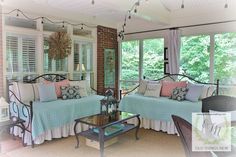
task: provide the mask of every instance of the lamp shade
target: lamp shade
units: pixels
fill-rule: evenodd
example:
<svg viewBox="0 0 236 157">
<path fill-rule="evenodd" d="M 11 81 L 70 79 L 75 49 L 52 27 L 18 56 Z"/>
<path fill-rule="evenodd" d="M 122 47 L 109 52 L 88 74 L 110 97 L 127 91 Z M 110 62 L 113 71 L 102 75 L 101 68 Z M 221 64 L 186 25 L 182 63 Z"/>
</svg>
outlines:
<svg viewBox="0 0 236 157">
<path fill-rule="evenodd" d="M 84 71 L 85 71 L 85 67 L 84 64 L 78 64 L 77 65 L 76 71 L 80 71 L 80 66 L 81 65 L 82 65 L 81 69 L 82 68 L 81 70 Z"/>
</svg>

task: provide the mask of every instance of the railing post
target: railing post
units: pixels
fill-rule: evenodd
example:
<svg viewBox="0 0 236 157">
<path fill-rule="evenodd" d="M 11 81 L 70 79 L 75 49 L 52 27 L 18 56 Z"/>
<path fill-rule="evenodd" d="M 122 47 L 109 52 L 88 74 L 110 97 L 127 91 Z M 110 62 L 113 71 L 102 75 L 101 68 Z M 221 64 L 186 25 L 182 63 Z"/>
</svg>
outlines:
<svg viewBox="0 0 236 157">
<path fill-rule="evenodd" d="M 219 79 L 217 79 L 217 84 L 216 95 L 219 95 Z"/>
</svg>

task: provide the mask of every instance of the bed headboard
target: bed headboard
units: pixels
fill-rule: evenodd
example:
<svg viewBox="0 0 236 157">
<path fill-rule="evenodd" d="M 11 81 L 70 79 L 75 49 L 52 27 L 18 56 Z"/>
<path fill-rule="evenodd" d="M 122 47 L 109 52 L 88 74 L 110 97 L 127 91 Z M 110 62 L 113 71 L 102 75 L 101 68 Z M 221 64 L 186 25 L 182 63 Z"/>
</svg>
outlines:
<svg viewBox="0 0 236 157">
<path fill-rule="evenodd" d="M 56 74 L 44 74 L 42 75 L 41 75 L 31 79 L 32 78 L 28 79 L 25 79 L 24 82 L 27 83 L 32 83 L 39 82 L 41 80 L 45 80 L 53 82 L 56 82 L 61 81 L 67 79 L 67 76 L 66 75 Z"/>
<path fill-rule="evenodd" d="M 218 79 L 216 83 L 209 83 L 203 82 L 196 80 L 190 76 L 189 76 L 182 74 L 168 74 L 163 77 L 159 78 L 155 80 L 152 81 L 158 81 L 163 80 L 167 78 L 168 78 L 174 81 L 180 81 L 187 80 L 191 82 L 196 83 L 208 85 L 214 85 L 216 86 L 215 95 L 218 95 L 219 93 L 219 81 Z M 144 79 L 147 79 L 146 75 L 145 77 L 144 75 Z"/>
<path fill-rule="evenodd" d="M 158 81 L 163 80 L 168 78 L 174 81 L 183 81 L 187 80 L 191 82 L 196 83 L 208 85 L 215 85 L 216 87 L 216 89 L 214 93 L 212 94 L 217 95 L 219 94 L 219 81 L 218 79 L 216 83 L 209 83 L 203 82 L 196 80 L 193 78 L 189 76 L 182 74 L 168 74 L 163 77 L 153 80 L 147 79 L 149 78 L 145 76 L 142 78 L 152 81 Z M 123 92 L 122 91 L 121 89 L 120 91 L 120 99 L 125 95 L 131 93 L 136 90 L 139 86 L 139 83 L 138 85 L 129 91 Z"/>
</svg>

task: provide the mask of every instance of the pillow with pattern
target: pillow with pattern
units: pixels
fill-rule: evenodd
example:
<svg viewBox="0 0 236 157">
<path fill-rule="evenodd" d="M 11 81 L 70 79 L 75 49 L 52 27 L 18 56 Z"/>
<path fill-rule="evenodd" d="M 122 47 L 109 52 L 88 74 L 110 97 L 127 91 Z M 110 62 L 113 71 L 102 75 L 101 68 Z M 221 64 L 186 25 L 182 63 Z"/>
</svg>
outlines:
<svg viewBox="0 0 236 157">
<path fill-rule="evenodd" d="M 173 89 L 172 94 L 171 93 L 170 99 L 181 101 L 183 101 L 184 100 L 187 93 L 188 89 L 184 87 L 175 87 L 177 88 Z"/>
<path fill-rule="evenodd" d="M 79 86 L 61 86 L 62 98 L 63 100 L 70 99 L 77 99 L 81 98 L 81 97 L 79 93 Z"/>
</svg>

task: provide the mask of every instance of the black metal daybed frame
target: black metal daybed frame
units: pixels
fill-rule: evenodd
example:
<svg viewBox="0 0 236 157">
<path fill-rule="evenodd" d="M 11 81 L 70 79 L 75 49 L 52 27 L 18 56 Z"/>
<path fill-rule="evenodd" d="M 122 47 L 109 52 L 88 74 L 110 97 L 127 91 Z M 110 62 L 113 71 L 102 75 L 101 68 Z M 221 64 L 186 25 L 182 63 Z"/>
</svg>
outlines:
<svg viewBox="0 0 236 157">
<path fill-rule="evenodd" d="M 192 81 L 196 83 L 207 85 L 215 85 L 216 87 L 216 88 L 213 94 L 218 95 L 219 95 L 219 78 L 216 83 L 207 83 L 196 80 L 193 78 L 189 76 L 182 74 L 168 74 L 163 77 L 159 78 L 155 80 L 149 80 L 152 81 L 160 81 L 166 78 L 169 78 L 173 80 L 174 81 L 180 81 L 184 79 L 184 78 L 188 78 L 187 79 Z M 124 96 L 130 93 L 131 93 L 137 89 L 140 85 L 139 83 L 138 85 L 134 87 L 134 88 L 129 91 L 125 92 L 122 92 L 120 89 L 120 97 L 121 99 L 123 94 Z M 145 75 L 144 78 L 145 79 L 146 79 Z"/>
<path fill-rule="evenodd" d="M 20 100 L 13 91 L 12 92 L 9 88 L 12 84 L 7 80 L 8 84 L 8 88 L 7 93 L 9 94 L 9 102 L 12 106 L 12 110 L 10 111 L 14 112 L 14 115 L 10 114 L 11 119 L 17 121 L 21 121 L 24 127 L 20 127 L 22 130 L 22 134 L 23 134 L 22 138 L 22 142 L 25 147 L 24 137 L 25 139 L 25 132 L 29 132 L 31 135 L 31 146 L 34 147 L 34 141 L 32 137 L 32 133 L 31 128 L 32 128 L 33 110 L 33 101 L 30 101 L 29 104 L 26 104 L 21 101 Z M 63 76 L 59 74 L 42 74 L 44 75 L 40 75 L 32 79 L 24 80 L 23 84 L 24 83 L 35 83 L 39 80 L 41 79 L 53 82 L 58 82 L 67 79 L 65 76 Z M 22 105 L 21 110 L 22 114 L 23 118 L 28 120 L 23 120 L 20 116 L 20 110 L 18 105 L 16 101 L 11 101 L 15 99 L 14 98 Z M 104 93 L 97 93 L 99 92 L 91 87 L 90 87 L 92 91 L 93 91 L 97 94 L 102 95 L 104 95 Z M 70 81 L 81 81 L 79 80 L 70 80 L 68 79 Z M 14 133 L 14 126 L 13 129 L 12 133 Z"/>
</svg>

